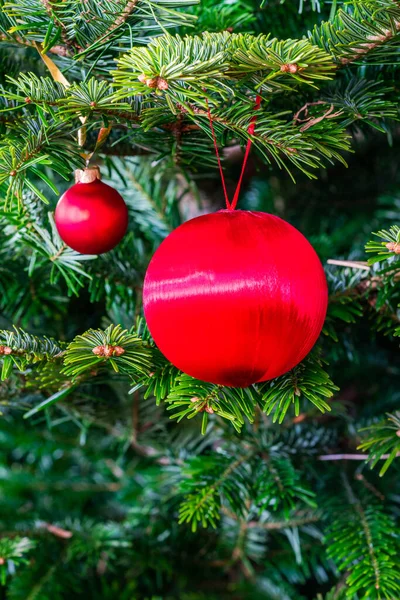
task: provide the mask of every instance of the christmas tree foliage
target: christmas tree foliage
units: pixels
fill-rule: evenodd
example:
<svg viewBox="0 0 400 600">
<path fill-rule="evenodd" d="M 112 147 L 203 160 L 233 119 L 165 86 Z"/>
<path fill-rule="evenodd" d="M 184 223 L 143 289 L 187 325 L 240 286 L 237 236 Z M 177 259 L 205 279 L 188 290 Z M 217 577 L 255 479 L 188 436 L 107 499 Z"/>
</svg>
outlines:
<svg viewBox="0 0 400 600">
<path fill-rule="evenodd" d="M 243 600 L 400 600 L 399 464 L 400 448 L 399 374 L 400 239 L 399 110 L 400 6 L 396 0 L 356 0 L 346 3 L 311 0 L 276 2 L 256 0 L 0 0 L 0 370 L 0 597 L 9 600 L 117 599 L 122 600 L 208 600 L 225 598 Z M 325 267 L 329 288 L 329 308 L 323 332 L 312 353 L 291 371 L 273 380 L 241 389 L 201 382 L 177 370 L 158 350 L 143 319 L 142 294 L 144 274 L 152 254 L 169 232 L 190 217 L 224 208 L 208 111 L 221 154 L 230 195 L 239 177 L 246 141 L 253 143 L 239 204 L 240 208 L 273 213 L 291 222 L 311 241 Z M 98 256 L 78 254 L 61 241 L 53 218 L 57 199 L 73 182 L 73 170 L 99 164 L 103 180 L 123 194 L 129 213 L 128 233 L 113 251 Z M 257 94 L 262 97 L 254 131 L 250 128 Z M 291 258 L 296 271 L 296 247 Z"/>
</svg>

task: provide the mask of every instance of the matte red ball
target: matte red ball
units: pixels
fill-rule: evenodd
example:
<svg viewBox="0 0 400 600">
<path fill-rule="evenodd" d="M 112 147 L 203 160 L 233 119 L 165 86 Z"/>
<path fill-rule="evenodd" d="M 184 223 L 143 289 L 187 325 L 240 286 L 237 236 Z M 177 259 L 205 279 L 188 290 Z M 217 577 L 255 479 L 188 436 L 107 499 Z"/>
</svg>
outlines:
<svg viewBox="0 0 400 600">
<path fill-rule="evenodd" d="M 81 254 L 100 254 L 110 251 L 119 243 L 126 233 L 128 222 L 128 213 L 126 205 L 121 195 L 112 187 L 97 179 L 89 183 L 77 183 L 67 190 L 59 200 L 55 212 L 55 222 L 60 236 L 67 245 Z"/>
<path fill-rule="evenodd" d="M 168 236 L 155 253 L 148 268 L 144 284 L 144 312 L 151 334 L 162 353 L 178 368 L 197 379 L 227 386 L 244 387 L 254 383 L 271 379 L 283 374 L 295 366 L 309 353 L 321 332 L 327 309 L 327 284 L 322 266 L 315 251 L 303 235 L 287 222 L 275 216 L 260 212 L 224 210 L 187 221 Z"/>
</svg>

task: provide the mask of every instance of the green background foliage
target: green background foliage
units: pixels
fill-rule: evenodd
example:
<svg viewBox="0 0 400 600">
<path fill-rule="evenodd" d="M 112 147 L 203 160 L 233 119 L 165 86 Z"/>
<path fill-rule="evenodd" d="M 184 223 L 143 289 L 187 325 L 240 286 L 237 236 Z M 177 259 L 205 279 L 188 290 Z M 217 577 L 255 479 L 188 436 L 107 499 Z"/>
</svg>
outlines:
<svg viewBox="0 0 400 600">
<path fill-rule="evenodd" d="M 400 593 L 399 534 L 399 491 L 400 415 L 399 409 L 400 177 L 398 173 L 400 5 L 393 0 L 357 0 L 353 2 L 229 0 L 105 0 L 97 1 L 0 0 L 0 426 L 0 598 L 10 600 L 118 599 L 123 600 L 259 600 L 398 600 Z M 272 381 L 240 390 L 204 383 L 180 372 L 163 357 L 151 338 L 142 314 L 142 285 L 148 261 L 164 237 L 186 219 L 224 206 L 207 110 L 209 104 L 230 195 L 234 192 L 247 140 L 254 142 L 240 200 L 240 208 L 273 212 L 292 223 L 309 238 L 325 266 L 329 289 L 329 308 L 324 330 L 313 352 L 295 369 Z M 72 172 L 87 161 L 100 165 L 103 179 L 121 192 L 129 210 L 129 232 L 116 249 L 102 256 L 83 256 L 68 248 L 59 237 L 52 216 L 59 195 L 72 184 Z M 248 132 L 257 93 L 263 97 L 254 134 Z M 113 349 L 106 357 L 92 352 L 100 345 Z"/>
</svg>

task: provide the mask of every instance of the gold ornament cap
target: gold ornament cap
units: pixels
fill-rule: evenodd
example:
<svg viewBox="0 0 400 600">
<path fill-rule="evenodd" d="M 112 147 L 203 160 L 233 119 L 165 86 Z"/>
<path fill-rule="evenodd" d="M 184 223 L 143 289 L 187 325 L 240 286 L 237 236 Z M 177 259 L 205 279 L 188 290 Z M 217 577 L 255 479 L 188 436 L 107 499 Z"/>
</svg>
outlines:
<svg viewBox="0 0 400 600">
<path fill-rule="evenodd" d="M 83 169 L 79 169 L 75 170 L 75 183 L 91 183 L 97 180 L 101 180 L 100 170 L 98 166 L 91 166 Z"/>
</svg>

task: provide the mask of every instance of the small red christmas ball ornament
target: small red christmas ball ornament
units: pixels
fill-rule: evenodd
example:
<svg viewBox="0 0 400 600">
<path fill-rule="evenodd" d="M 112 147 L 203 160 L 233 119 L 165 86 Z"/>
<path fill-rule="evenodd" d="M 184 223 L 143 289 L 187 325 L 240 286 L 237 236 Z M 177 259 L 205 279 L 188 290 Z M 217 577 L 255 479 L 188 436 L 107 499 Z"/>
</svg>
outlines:
<svg viewBox="0 0 400 600">
<path fill-rule="evenodd" d="M 74 172 L 76 183 L 64 193 L 58 202 L 55 212 L 55 221 L 58 232 L 62 240 L 70 247 L 80 253 L 92 255 L 105 253 L 114 248 L 122 239 L 126 233 L 128 222 L 128 212 L 127 207 L 122 197 L 115 189 L 101 181 L 99 168 L 94 166 Z"/>
<path fill-rule="evenodd" d="M 151 334 L 162 353 L 178 368 L 197 379 L 227 386 L 244 387 L 254 383 L 272 379 L 290 370 L 309 353 L 321 332 L 327 309 L 327 284 L 322 266 L 315 251 L 303 235 L 286 221 L 266 213 L 236 210 L 222 210 L 216 213 L 204 215 L 185 222 L 169 235 L 154 254 L 147 271 L 144 284 L 144 311 Z"/>
</svg>

